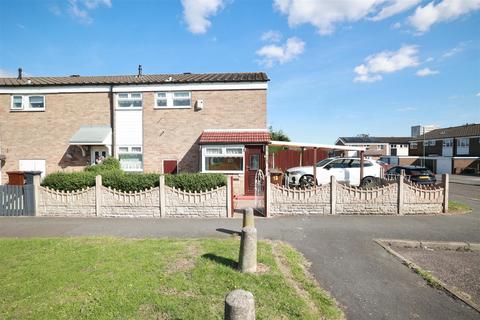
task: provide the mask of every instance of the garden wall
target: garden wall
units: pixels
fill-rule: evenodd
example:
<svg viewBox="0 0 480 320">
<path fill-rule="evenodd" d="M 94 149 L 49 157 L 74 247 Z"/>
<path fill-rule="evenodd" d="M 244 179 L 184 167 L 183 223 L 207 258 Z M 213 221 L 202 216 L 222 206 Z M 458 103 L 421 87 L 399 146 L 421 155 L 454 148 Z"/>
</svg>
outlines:
<svg viewBox="0 0 480 320">
<path fill-rule="evenodd" d="M 328 214 L 351 215 L 397 215 L 420 214 L 436 214 L 448 211 L 448 186 L 448 178 L 444 176 L 444 184 L 432 186 L 421 186 L 406 182 L 403 177 L 395 181 L 384 182 L 385 186 L 369 189 L 360 188 L 339 184 L 333 176 L 330 183 L 310 189 L 291 189 L 276 185 L 270 184 L 270 215 L 274 216 L 283 215 L 299 215 L 306 214 L 315 215 Z"/>
<path fill-rule="evenodd" d="M 73 192 L 58 191 L 43 187 L 37 185 L 38 199 L 37 216 L 49 216 L 92 217 L 96 216 L 109 217 L 223 217 L 229 216 L 229 208 L 228 203 L 230 187 L 222 187 L 203 192 L 186 192 L 165 186 L 164 177 L 160 176 L 160 186 L 139 192 L 123 192 L 105 187 L 101 183 L 101 176 L 97 176 L 95 187 Z"/>
</svg>

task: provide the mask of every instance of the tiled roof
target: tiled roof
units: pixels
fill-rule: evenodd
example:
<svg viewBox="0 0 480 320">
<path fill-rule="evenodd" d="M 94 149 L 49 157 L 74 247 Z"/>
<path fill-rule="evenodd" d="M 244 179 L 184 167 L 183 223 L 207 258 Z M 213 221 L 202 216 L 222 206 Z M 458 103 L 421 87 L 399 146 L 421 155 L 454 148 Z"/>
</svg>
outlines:
<svg viewBox="0 0 480 320">
<path fill-rule="evenodd" d="M 454 127 L 442 128 L 430 131 L 425 134 L 425 139 L 439 139 L 450 138 L 463 137 L 476 136 L 480 136 L 480 124 L 465 124 L 467 125 L 458 126 Z M 415 138 L 411 138 L 410 141 L 420 141 L 424 139 L 423 135 Z"/>
<path fill-rule="evenodd" d="M 230 143 L 261 143 L 267 144 L 270 140 L 270 135 L 267 129 L 217 129 L 213 130 L 205 130 L 200 137 L 199 144 L 207 144 Z"/>
<path fill-rule="evenodd" d="M 411 137 L 372 137 L 366 136 L 368 137 L 342 137 L 338 138 L 340 139 L 345 143 L 361 143 L 365 144 L 372 143 L 379 143 L 400 144 L 407 144 L 411 139 Z"/>
<path fill-rule="evenodd" d="M 176 74 L 166 74 L 144 75 L 140 76 L 134 75 L 112 76 L 78 76 L 56 77 L 31 77 L 23 76 L 22 79 L 14 78 L 0 78 L 0 86 L 40 86 L 63 85 L 107 85 L 148 84 L 171 83 L 196 83 L 229 82 L 262 82 L 269 81 L 267 74 L 263 72 L 246 72 L 244 73 L 217 73 L 195 74 L 190 73 Z"/>
</svg>

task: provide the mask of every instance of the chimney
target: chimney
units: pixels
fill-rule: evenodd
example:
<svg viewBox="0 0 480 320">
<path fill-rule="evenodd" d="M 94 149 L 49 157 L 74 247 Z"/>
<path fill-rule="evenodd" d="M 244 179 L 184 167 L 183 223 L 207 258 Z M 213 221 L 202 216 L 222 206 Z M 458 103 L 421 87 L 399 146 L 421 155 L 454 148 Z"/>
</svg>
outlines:
<svg viewBox="0 0 480 320">
<path fill-rule="evenodd" d="M 22 80 L 22 68 L 18 68 L 18 75 L 17 79 L 20 80 Z"/>
<path fill-rule="evenodd" d="M 138 68 L 138 77 L 141 77 L 142 75 L 142 65 L 139 65 Z"/>
</svg>

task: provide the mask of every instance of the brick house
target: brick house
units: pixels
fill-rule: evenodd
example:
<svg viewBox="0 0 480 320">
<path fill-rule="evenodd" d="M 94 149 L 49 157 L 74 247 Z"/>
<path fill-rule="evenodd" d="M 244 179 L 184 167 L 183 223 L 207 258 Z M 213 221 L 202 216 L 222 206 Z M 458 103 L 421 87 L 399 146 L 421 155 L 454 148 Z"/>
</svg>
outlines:
<svg viewBox="0 0 480 320">
<path fill-rule="evenodd" d="M 408 156 L 409 146 L 408 148 L 410 137 L 373 137 L 366 135 L 361 135 L 353 137 L 339 137 L 334 145 L 361 147 L 366 147 L 365 156 L 377 159 L 382 156 Z M 347 156 L 357 156 L 355 151 L 349 151 Z"/>
<path fill-rule="evenodd" d="M 461 126 L 435 129 L 417 137 L 411 138 L 409 152 L 411 156 L 422 157 L 426 157 L 426 161 L 431 163 L 432 169 L 437 172 L 458 174 L 463 173 L 475 173 L 480 174 L 480 124 L 466 124 Z"/>
<path fill-rule="evenodd" d="M 112 155 L 119 159 L 124 171 L 159 172 L 163 167 L 165 172 L 219 172 L 236 175 L 241 181 L 250 166 L 249 154 L 257 154 L 252 161 L 261 165 L 258 157 L 263 158 L 265 145 L 268 141 L 268 132 L 266 128 L 266 99 L 269 79 L 265 73 L 235 73 L 143 75 L 140 67 L 137 75 L 117 76 L 23 77 L 20 69 L 18 78 L 0 78 L 0 183 L 7 181 L 6 171 L 23 170 L 40 170 L 44 174 L 60 171 L 75 171 L 93 163 L 99 158 Z M 211 132 L 216 132 L 217 138 L 211 141 L 204 137 L 211 136 Z"/>
</svg>

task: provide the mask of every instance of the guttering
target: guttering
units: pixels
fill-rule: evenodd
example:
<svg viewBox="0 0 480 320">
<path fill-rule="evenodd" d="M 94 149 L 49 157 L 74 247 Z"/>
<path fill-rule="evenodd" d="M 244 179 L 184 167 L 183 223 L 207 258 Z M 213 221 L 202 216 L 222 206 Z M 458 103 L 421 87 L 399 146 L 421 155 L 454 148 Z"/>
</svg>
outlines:
<svg viewBox="0 0 480 320">
<path fill-rule="evenodd" d="M 309 143 L 292 142 L 278 141 L 270 141 L 269 145 L 272 146 L 284 146 L 289 147 L 306 148 L 310 148 L 327 149 L 334 150 L 355 151 L 366 151 L 365 147 L 344 146 L 336 145 L 323 144 Z"/>
</svg>

